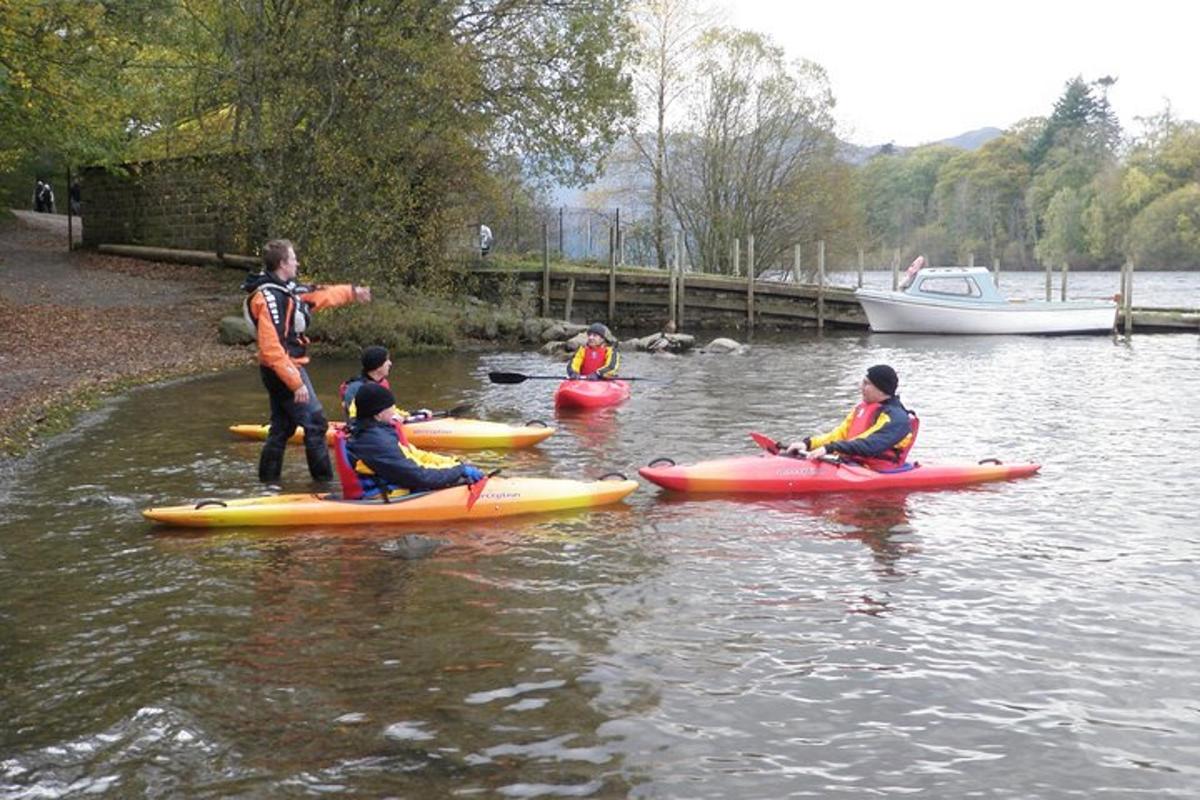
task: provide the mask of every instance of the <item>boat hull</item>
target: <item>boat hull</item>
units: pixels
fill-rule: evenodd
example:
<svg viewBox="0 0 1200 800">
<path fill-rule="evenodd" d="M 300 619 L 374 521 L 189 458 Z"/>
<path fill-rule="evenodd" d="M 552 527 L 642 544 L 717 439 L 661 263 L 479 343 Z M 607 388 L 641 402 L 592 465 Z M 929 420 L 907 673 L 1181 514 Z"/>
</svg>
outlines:
<svg viewBox="0 0 1200 800">
<path fill-rule="evenodd" d="M 556 431 L 552 427 L 537 425 L 518 426 L 468 418 L 445 418 L 407 424 L 403 427 L 410 443 L 418 448 L 434 450 L 518 449 L 532 446 L 551 436 Z M 250 439 L 265 440 L 269 425 L 242 424 L 230 426 L 229 430 L 236 435 Z M 326 440 L 332 443 L 334 432 L 345 427 L 344 423 L 332 422 Z M 297 430 L 288 441 L 297 444 L 303 440 L 303 430 Z"/>
<path fill-rule="evenodd" d="M 583 380 L 564 380 L 557 388 L 554 398 L 556 408 L 599 408 L 617 405 L 629 398 L 630 394 L 629 382 L 618 380 L 587 381 Z"/>
<path fill-rule="evenodd" d="M 379 499 L 343 500 L 332 495 L 308 494 L 290 494 L 221 501 L 206 501 L 193 505 L 151 508 L 141 512 L 147 520 L 165 525 L 191 527 L 310 526 L 426 523 L 462 520 L 481 520 L 525 514 L 597 507 L 617 502 L 634 491 L 638 485 L 634 480 L 607 480 L 587 481 L 497 476 L 489 479 L 475 504 L 467 510 L 468 487 L 464 485 L 395 499 L 386 503 Z"/>
<path fill-rule="evenodd" d="M 898 489 L 907 490 L 936 489 L 1025 477 L 1036 473 L 1041 467 L 1036 464 L 1010 464 L 976 463 L 920 465 L 902 472 L 877 472 L 860 466 L 771 455 L 757 455 L 716 459 L 689 465 L 649 466 L 638 470 L 642 477 L 664 488 L 684 493 L 744 493 L 777 495 Z"/>
<path fill-rule="evenodd" d="M 937 301 L 922 297 L 913 297 L 903 293 L 860 289 L 855 292 L 873 331 L 883 333 L 965 334 L 970 335 L 1104 333 L 1111 332 L 1116 323 L 1116 303 L 1104 301 L 1072 301 L 1053 303 L 1040 301 L 988 303 Z"/>
</svg>

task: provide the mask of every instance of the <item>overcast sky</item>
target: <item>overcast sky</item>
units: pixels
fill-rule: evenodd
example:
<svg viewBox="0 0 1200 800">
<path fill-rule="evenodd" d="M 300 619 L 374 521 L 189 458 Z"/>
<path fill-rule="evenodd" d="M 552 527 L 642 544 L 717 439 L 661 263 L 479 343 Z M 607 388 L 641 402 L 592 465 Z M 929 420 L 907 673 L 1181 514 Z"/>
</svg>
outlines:
<svg viewBox="0 0 1200 800">
<path fill-rule="evenodd" d="M 827 70 L 836 100 L 841 137 L 860 144 L 918 145 L 988 126 L 1005 128 L 1026 117 L 1048 115 L 1068 80 L 1079 74 L 1088 82 L 1108 74 L 1119 79 L 1108 96 L 1128 134 L 1140 129 L 1133 118 L 1161 112 L 1168 99 L 1177 117 L 1200 121 L 1200 4 L 1194 0 L 1139 0 L 1118 3 L 1080 2 L 1076 0 L 1004 0 L 994 3 L 936 0 L 885 2 L 876 0 L 726 0 L 723 21 L 735 27 L 766 33 L 792 57 L 812 59 Z"/>
</svg>

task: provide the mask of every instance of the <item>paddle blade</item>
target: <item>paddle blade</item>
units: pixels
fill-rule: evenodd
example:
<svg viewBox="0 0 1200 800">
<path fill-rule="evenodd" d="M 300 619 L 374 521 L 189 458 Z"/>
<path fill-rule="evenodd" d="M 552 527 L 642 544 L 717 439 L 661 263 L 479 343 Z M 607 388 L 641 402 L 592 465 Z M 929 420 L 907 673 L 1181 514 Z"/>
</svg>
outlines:
<svg viewBox="0 0 1200 800">
<path fill-rule="evenodd" d="M 515 384 L 524 382 L 528 378 L 524 374 L 512 372 L 488 372 L 489 379 L 492 383 L 503 384 Z"/>
<path fill-rule="evenodd" d="M 430 418 L 432 419 L 443 418 L 454 418 L 463 416 L 471 411 L 471 404 L 462 404 L 446 410 L 435 411 Z"/>
<path fill-rule="evenodd" d="M 466 507 L 467 511 L 471 510 L 478 500 L 489 479 L 501 471 L 498 469 L 490 473 L 485 474 L 484 477 L 469 486 Z"/>
<path fill-rule="evenodd" d="M 769 453 L 777 455 L 781 451 L 782 447 L 781 443 L 763 434 L 756 432 L 750 432 L 750 436 L 756 444 Z"/>
</svg>

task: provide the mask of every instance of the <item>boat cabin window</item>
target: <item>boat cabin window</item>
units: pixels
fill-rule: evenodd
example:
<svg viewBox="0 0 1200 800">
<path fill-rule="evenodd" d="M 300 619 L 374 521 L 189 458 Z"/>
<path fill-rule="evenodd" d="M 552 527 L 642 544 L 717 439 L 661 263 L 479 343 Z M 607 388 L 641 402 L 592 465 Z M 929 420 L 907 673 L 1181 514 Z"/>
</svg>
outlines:
<svg viewBox="0 0 1200 800">
<path fill-rule="evenodd" d="M 960 297 L 981 297 L 982 293 L 973 278 L 967 277 L 948 276 L 944 277 L 926 277 L 919 286 L 921 292 L 927 294 L 939 294 Z"/>
</svg>

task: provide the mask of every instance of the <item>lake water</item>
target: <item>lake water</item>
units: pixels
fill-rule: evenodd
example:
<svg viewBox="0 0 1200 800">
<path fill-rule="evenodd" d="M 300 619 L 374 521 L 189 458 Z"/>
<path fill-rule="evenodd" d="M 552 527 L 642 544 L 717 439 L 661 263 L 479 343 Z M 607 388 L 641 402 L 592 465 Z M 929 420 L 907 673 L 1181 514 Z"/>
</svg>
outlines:
<svg viewBox="0 0 1200 800">
<path fill-rule="evenodd" d="M 1027 480 L 948 491 L 739 500 L 678 498 L 647 485 L 610 510 L 418 528 L 174 531 L 145 525 L 139 508 L 255 493 L 256 443 L 232 441 L 224 426 L 263 419 L 267 402 L 253 368 L 148 388 L 113 402 L 0 478 L 0 673 L 0 797 L 674 797 L 1193 798 L 1200 792 L 1200 617 L 1195 613 L 1200 547 L 1196 510 L 1200 342 L 1196 335 L 956 338 L 849 333 L 760 341 L 744 356 L 626 357 L 625 374 L 656 377 L 616 411 L 555 419 L 549 381 L 490 386 L 486 371 L 559 372 L 562 362 L 519 352 L 398 360 L 392 376 L 402 404 L 445 408 L 469 400 L 484 419 L 554 421 L 558 433 L 532 451 L 480 454 L 479 462 L 515 474 L 579 477 L 634 470 L 659 455 L 682 461 L 753 451 L 749 429 L 788 439 L 831 428 L 854 402 L 865 367 L 887 361 L 901 374 L 901 396 L 924 420 L 915 459 L 1039 461 L 1043 472 Z M 354 364 L 324 360 L 313 373 L 327 405 Z M 428 559 L 399 558 L 395 541 L 410 532 L 446 542 Z M 288 488 L 308 488 L 302 453 L 291 450 L 284 468 Z"/>
</svg>

